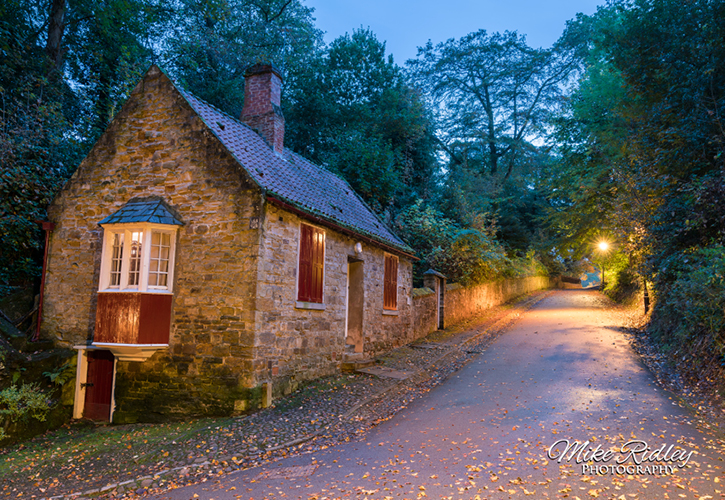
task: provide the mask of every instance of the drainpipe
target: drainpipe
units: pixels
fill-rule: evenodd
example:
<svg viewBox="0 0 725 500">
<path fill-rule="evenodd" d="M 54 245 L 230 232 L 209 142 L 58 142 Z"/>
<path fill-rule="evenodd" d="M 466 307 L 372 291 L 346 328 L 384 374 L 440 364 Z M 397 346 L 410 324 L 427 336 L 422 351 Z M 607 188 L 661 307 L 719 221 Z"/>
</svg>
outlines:
<svg viewBox="0 0 725 500">
<path fill-rule="evenodd" d="M 45 279 L 46 275 L 49 246 L 49 241 L 50 233 L 55 229 L 55 224 L 45 221 L 35 221 L 40 224 L 45 234 L 45 242 L 43 266 L 42 270 L 41 285 L 39 297 L 38 311 L 38 315 L 36 323 L 36 330 L 31 340 L 31 341 L 35 342 L 39 340 L 42 317 L 44 295 Z"/>
</svg>

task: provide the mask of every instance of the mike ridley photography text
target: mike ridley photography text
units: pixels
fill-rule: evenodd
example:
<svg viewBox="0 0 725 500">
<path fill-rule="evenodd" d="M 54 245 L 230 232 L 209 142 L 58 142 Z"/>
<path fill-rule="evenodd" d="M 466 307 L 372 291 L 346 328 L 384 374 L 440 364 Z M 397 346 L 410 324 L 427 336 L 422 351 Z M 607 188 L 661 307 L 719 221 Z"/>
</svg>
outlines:
<svg viewBox="0 0 725 500">
<path fill-rule="evenodd" d="M 608 474 L 651 475 L 655 474 L 664 475 L 673 474 L 677 468 L 684 468 L 692 457 L 694 451 L 688 451 L 678 446 L 663 444 L 657 448 L 651 447 L 645 440 L 631 440 L 627 442 L 619 449 L 603 449 L 598 443 L 594 448 L 589 440 L 583 442 L 566 439 L 560 439 L 550 446 L 547 453 L 548 458 L 559 463 L 573 461 L 582 466 L 582 474 L 604 475 Z M 609 464 L 613 459 L 615 464 Z"/>
</svg>

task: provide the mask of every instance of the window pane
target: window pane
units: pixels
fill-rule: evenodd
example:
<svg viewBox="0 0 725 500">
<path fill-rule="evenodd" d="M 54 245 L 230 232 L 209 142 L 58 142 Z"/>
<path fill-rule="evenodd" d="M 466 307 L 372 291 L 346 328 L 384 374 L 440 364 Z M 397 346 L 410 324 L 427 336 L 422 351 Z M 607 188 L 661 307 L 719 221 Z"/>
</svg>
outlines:
<svg viewBox="0 0 725 500">
<path fill-rule="evenodd" d="M 142 237 L 143 233 L 139 232 L 131 232 L 131 243 L 129 265 L 128 286 L 138 286 L 139 283 L 140 271 Z"/>
<path fill-rule="evenodd" d="M 170 252 L 170 233 L 153 232 L 151 239 L 152 243 L 151 248 L 149 278 L 149 286 L 156 287 L 167 287 L 168 279 L 169 260 Z"/>
<path fill-rule="evenodd" d="M 117 233 L 113 235 L 113 240 L 111 264 L 111 268 L 109 286 L 114 287 L 118 287 L 120 283 L 121 270 L 123 247 L 123 235 Z"/>
</svg>

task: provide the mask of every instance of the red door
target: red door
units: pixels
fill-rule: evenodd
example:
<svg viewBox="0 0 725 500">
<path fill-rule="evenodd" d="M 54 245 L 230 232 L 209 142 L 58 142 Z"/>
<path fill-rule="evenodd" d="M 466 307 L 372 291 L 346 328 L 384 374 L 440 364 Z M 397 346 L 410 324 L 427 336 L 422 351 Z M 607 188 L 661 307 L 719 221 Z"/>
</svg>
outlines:
<svg viewBox="0 0 725 500">
<path fill-rule="evenodd" d="M 88 365 L 86 383 L 85 387 L 86 389 L 83 417 L 93 420 L 110 420 L 111 400 L 113 384 L 113 378 L 114 356 L 111 351 L 103 350 L 90 350 L 87 355 Z"/>
</svg>

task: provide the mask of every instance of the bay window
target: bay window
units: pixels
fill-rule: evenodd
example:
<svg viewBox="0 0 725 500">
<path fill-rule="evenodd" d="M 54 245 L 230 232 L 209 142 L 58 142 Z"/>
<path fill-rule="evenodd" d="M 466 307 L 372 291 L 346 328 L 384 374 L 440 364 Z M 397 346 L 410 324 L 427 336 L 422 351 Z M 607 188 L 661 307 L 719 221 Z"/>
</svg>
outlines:
<svg viewBox="0 0 725 500">
<path fill-rule="evenodd" d="M 104 242 L 99 291 L 160 292 L 172 292 L 176 226 L 157 224 L 104 224 Z"/>
</svg>

